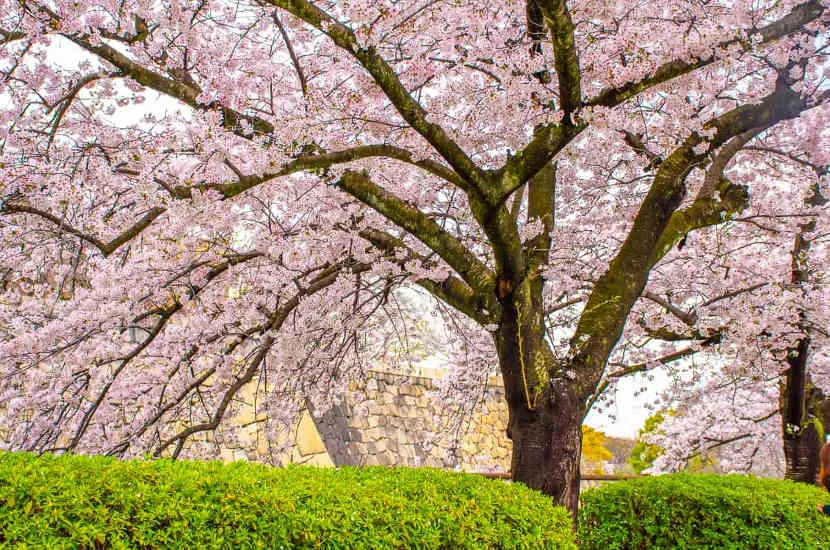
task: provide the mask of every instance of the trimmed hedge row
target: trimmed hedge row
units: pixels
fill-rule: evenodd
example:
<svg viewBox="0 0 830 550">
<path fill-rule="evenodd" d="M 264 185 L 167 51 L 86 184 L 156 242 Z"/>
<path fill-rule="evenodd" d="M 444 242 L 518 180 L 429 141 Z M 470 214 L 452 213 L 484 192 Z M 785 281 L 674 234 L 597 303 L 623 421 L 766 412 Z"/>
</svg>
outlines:
<svg viewBox="0 0 830 550">
<path fill-rule="evenodd" d="M 509 484 L 476 476 L 429 469 L 352 468 L 322 469 L 307 467 L 273 468 L 257 464 L 154 460 L 119 461 L 102 457 L 33 455 L 0 452 L 0 546 L 15 548 L 149 549 L 162 548 L 213 548 L 434 549 L 489 548 L 518 549 L 547 548 L 575 549 L 570 517 L 563 508 L 551 506 L 549 499 L 518 484 Z"/>
<path fill-rule="evenodd" d="M 817 512 L 816 505 L 830 502 L 830 493 L 802 483 L 737 475 L 675 474 L 608 484 L 585 492 L 581 497 L 581 503 L 578 539 L 580 550 L 643 549 L 728 549 L 733 550 L 754 549 L 801 550 L 830 548 L 830 519 Z"/>
</svg>

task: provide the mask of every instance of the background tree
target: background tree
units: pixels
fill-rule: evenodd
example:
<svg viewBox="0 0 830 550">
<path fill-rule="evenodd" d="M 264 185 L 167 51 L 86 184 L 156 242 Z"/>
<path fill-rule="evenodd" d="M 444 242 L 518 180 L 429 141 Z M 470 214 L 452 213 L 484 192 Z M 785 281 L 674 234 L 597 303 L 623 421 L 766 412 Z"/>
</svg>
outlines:
<svg viewBox="0 0 830 550">
<path fill-rule="evenodd" d="M 635 473 L 640 474 L 644 471 L 652 467 L 656 458 L 665 452 L 659 445 L 646 443 L 646 439 L 649 435 L 659 433 L 660 426 L 665 419 L 665 415 L 661 412 L 656 412 L 648 417 L 644 423 L 643 427 L 638 430 L 638 437 L 629 457 L 628 462 L 632 467 Z"/>
<path fill-rule="evenodd" d="M 587 468 L 590 473 L 604 473 L 604 464 L 613 458 L 611 451 L 606 448 L 606 443 L 608 439 L 606 434 L 589 426 L 584 424 L 582 427 L 582 455 L 581 468 L 583 471 Z"/>
<path fill-rule="evenodd" d="M 616 379 L 728 341 L 736 357 L 754 347 L 742 335 L 759 334 L 748 317 L 732 322 L 690 316 L 677 337 L 661 331 L 664 346 L 653 344 L 655 306 L 661 318 L 700 304 L 734 309 L 733 298 L 764 310 L 779 288 L 749 291 L 728 267 L 696 269 L 695 254 L 715 265 L 742 265 L 766 254 L 745 242 L 780 243 L 753 214 L 785 213 L 819 183 L 815 173 L 788 171 L 778 180 L 761 172 L 776 153 L 758 148 L 768 140 L 784 155 L 826 165 L 826 11 L 822 2 L 639 2 L 489 1 L 472 3 L 267 0 L 185 3 L 151 1 L 23 2 L 2 3 L 2 235 L 4 359 L 0 403 L 7 409 L 2 422 L 11 448 L 134 455 L 209 456 L 236 433 L 225 421 L 249 399 L 273 438 L 307 397 L 316 411 L 332 403 L 343 383 L 371 366 L 370 339 L 394 286 L 416 283 L 445 304 L 456 343 L 449 356 L 463 360 L 451 375 L 471 388 L 498 362 L 510 413 L 508 434 L 513 440 L 512 476 L 576 510 L 582 418 Z M 769 349 L 788 350 L 804 331 L 790 330 L 797 308 L 768 327 Z M 754 362 L 761 376 L 781 366 L 773 360 Z M 770 261 L 761 271 L 779 278 L 782 265 Z M 809 342 L 823 350 L 825 335 L 818 333 Z"/>
<path fill-rule="evenodd" d="M 709 325 L 709 334 L 729 341 L 708 347 L 706 362 L 719 366 L 705 377 L 695 376 L 695 363 L 688 364 L 685 374 L 678 374 L 683 382 L 671 389 L 668 397 L 680 414 L 668 420 L 661 433 L 646 437 L 666 448 L 665 456 L 658 461 L 659 469 L 673 470 L 684 467 L 688 460 L 716 451 L 727 469 L 777 475 L 812 484 L 816 479 L 818 452 L 824 424 L 823 388 L 827 388 L 827 361 L 821 342 L 826 334 L 827 318 L 823 308 L 815 305 L 825 299 L 826 272 L 821 266 L 821 258 L 826 252 L 826 230 L 813 231 L 826 203 L 814 189 L 805 195 L 806 203 L 804 209 L 794 204 L 785 212 L 756 212 L 738 219 L 761 224 L 774 239 L 760 240 L 754 237 L 744 241 L 744 246 L 763 246 L 766 250 L 754 263 L 745 259 L 741 265 L 717 261 L 718 265 L 741 274 L 743 293 L 759 293 L 765 297 L 759 302 L 729 296 L 729 311 L 722 311 L 716 321 L 721 326 Z M 781 162 L 770 163 L 768 176 L 790 170 L 815 170 L 821 177 L 827 170 L 796 156 L 788 156 Z M 706 301 L 694 309 L 675 309 L 674 319 L 693 319 L 711 312 L 712 303 Z M 758 148 L 775 151 L 771 144 L 759 143 Z M 779 265 L 778 270 L 763 270 L 772 264 Z M 706 263 L 708 269 L 717 269 L 716 265 Z M 812 348 L 816 337 L 820 345 Z"/>
</svg>

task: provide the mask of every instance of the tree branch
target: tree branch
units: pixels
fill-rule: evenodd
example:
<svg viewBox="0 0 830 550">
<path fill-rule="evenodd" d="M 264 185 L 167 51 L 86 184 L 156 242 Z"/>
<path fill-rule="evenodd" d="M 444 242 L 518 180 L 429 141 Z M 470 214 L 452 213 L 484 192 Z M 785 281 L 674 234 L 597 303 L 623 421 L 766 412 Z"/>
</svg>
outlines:
<svg viewBox="0 0 830 550">
<path fill-rule="evenodd" d="M 685 324 L 689 326 L 694 326 L 697 321 L 697 317 L 694 312 L 688 312 L 673 304 L 667 300 L 649 291 L 645 291 L 642 296 L 658 304 Z"/>
<path fill-rule="evenodd" d="M 526 146 L 508 159 L 503 167 L 493 172 L 494 177 L 500 180 L 499 189 L 499 201 L 504 201 L 517 189 L 528 181 L 553 159 L 556 154 L 560 151 L 587 126 L 583 122 L 576 125 L 565 125 L 551 124 L 539 126 L 534 130 L 534 136 Z"/>
<path fill-rule="evenodd" d="M 688 346 L 676 351 L 662 356 L 653 361 L 623 366 L 623 365 L 612 364 L 611 366 L 616 366 L 621 368 L 608 374 L 607 378 L 618 378 L 637 373 L 645 372 L 651 370 L 659 365 L 666 365 L 699 352 L 699 349 L 692 346 Z"/>
<path fill-rule="evenodd" d="M 746 187 L 733 184 L 726 179 L 722 179 L 718 186 L 718 197 L 711 195 L 698 196 L 690 206 L 682 210 L 674 212 L 662 233 L 654 250 L 650 263 L 654 265 L 685 238 L 687 234 L 694 230 L 723 223 L 727 218 L 744 210 L 749 205 L 749 196 Z"/>
<path fill-rule="evenodd" d="M 336 45 L 349 53 L 366 69 L 406 122 L 432 145 L 441 157 L 445 159 L 467 184 L 463 187 L 466 191 L 475 190 L 486 194 L 489 187 L 488 177 L 447 134 L 440 125 L 428 121 L 428 114 L 420 104 L 410 95 L 388 63 L 378 54 L 373 46 L 362 47 L 352 30 L 306 0 L 266 0 L 270 4 L 283 9 L 327 35 Z"/>
<path fill-rule="evenodd" d="M 302 155 L 282 166 L 279 170 L 259 175 L 246 175 L 231 183 L 211 184 L 196 186 L 177 186 L 172 193 L 178 198 L 190 198 L 193 189 L 218 191 L 226 198 L 231 198 L 248 190 L 276 178 L 307 170 L 322 170 L 333 166 L 371 157 L 382 157 L 397 160 L 417 167 L 444 180 L 459 186 L 463 185 L 463 180 L 451 169 L 432 159 L 415 160 L 411 152 L 405 149 L 390 145 L 378 144 L 380 145 L 365 145 L 347 149 L 317 154 Z"/>
<path fill-rule="evenodd" d="M 769 284 L 765 282 L 752 285 L 751 286 L 735 290 L 713 298 L 708 300 L 701 305 L 701 307 L 707 307 L 711 305 L 720 301 L 732 298 L 744 293 L 753 291 L 763 287 Z"/>
<path fill-rule="evenodd" d="M 498 315 L 501 305 L 493 299 L 492 294 L 483 296 L 477 293 L 466 283 L 457 277 L 450 275 L 443 281 L 439 282 L 428 279 L 418 279 L 416 283 L 439 299 L 462 312 L 482 326 L 494 322 Z M 424 263 L 428 263 L 428 259 L 412 251 L 404 242 L 385 232 L 371 228 L 360 230 L 359 235 L 377 248 L 391 254 L 398 250 L 406 250 L 408 259 L 416 259 Z"/>
<path fill-rule="evenodd" d="M 88 74 L 78 80 L 70 89 L 65 96 L 62 97 L 51 106 L 51 110 L 55 110 L 46 146 L 47 156 L 64 116 L 71 106 L 76 96 L 84 87 L 93 82 L 105 78 L 119 76 L 120 72 L 107 72 L 102 71 L 94 73 Z"/>
<path fill-rule="evenodd" d="M 645 90 L 678 77 L 715 62 L 717 58 L 714 54 L 710 56 L 692 61 L 675 60 L 664 64 L 659 67 L 649 76 L 641 80 L 604 90 L 595 97 L 585 102 L 585 106 L 601 106 L 614 107 Z M 810 0 L 794 7 L 786 16 L 775 22 L 759 29 L 754 34 L 760 36 L 760 43 L 765 44 L 800 30 L 807 24 L 815 20 L 823 14 L 824 8 L 819 0 Z M 743 36 L 739 35 L 734 38 L 719 43 L 715 49 L 724 50 L 739 43 L 746 52 L 751 49 L 752 45 L 746 42 Z"/>
<path fill-rule="evenodd" d="M 550 163 L 538 172 L 528 183 L 528 222 L 540 221 L 543 225 L 540 233 L 528 241 L 525 246 L 528 259 L 528 267 L 532 270 L 548 264 L 551 245 L 551 233 L 554 228 L 556 185 L 556 164 Z"/>
<path fill-rule="evenodd" d="M 386 190 L 373 183 L 365 174 L 348 170 L 336 184 L 340 189 L 356 198 L 420 240 L 449 264 L 474 290 L 483 295 L 493 294 L 495 286 L 495 276 L 492 271 L 470 252 L 453 236 L 445 231 L 431 219 L 418 209 L 409 205 Z"/>
<path fill-rule="evenodd" d="M 176 99 L 194 108 L 204 111 L 219 109 L 222 113 L 224 126 L 238 135 L 246 138 L 251 137 L 246 130 L 246 126 L 250 126 L 254 133 L 260 135 L 267 135 L 273 133 L 275 128 L 271 123 L 261 118 L 241 113 L 229 107 L 199 103 L 197 99 L 202 90 L 181 80 L 157 73 L 133 61 L 117 50 L 103 42 L 93 44 L 81 36 L 69 35 L 62 35 L 84 49 L 107 61 L 138 83 Z"/>
<path fill-rule="evenodd" d="M 159 444 L 153 452 L 153 456 L 159 456 L 172 445 L 177 444 L 171 458 L 177 458 L 186 440 L 194 434 L 216 429 L 223 419 L 228 407 L 239 391 L 254 378 L 275 340 L 271 334 L 279 331 L 282 326 L 291 313 L 301 302 L 302 298 L 316 293 L 336 282 L 345 264 L 341 263 L 329 267 L 310 284 L 297 292 L 272 314 L 267 324 L 263 329 L 264 337 L 249 361 L 247 366 L 225 392 L 220 401 L 207 421 L 187 427 Z M 365 272 L 371 268 L 371 264 L 352 264 L 348 266 L 352 272 Z"/>
<path fill-rule="evenodd" d="M 553 43 L 555 69 L 558 79 L 560 100 L 563 113 L 562 124 L 567 125 L 572 124 L 572 117 L 582 106 L 579 62 L 574 39 L 574 26 L 569 12 L 565 0 L 531 0 L 536 2 L 543 14 L 546 22 L 549 27 Z"/>
<path fill-rule="evenodd" d="M 64 220 L 46 211 L 18 202 L 3 202 L 0 206 L 0 214 L 30 213 L 55 224 L 58 230 L 75 236 L 97 247 L 105 258 L 117 250 L 122 245 L 138 235 L 151 224 L 157 218 L 166 211 L 164 208 L 158 207 L 151 208 L 132 226 L 121 233 L 109 242 L 105 242 L 70 225 Z"/>
<path fill-rule="evenodd" d="M 703 184 L 698 193 L 697 198 L 711 197 L 718 188 L 724 178 L 724 172 L 728 164 L 737 153 L 750 141 L 760 133 L 766 129 L 766 127 L 758 127 L 750 129 L 727 142 L 718 152 L 706 172 Z"/>
<path fill-rule="evenodd" d="M 157 315 L 158 319 L 143 341 L 136 346 L 126 355 L 118 359 L 119 364 L 112 373 L 109 379 L 90 406 L 84 413 L 80 423 L 67 447 L 68 452 L 74 450 L 78 445 L 85 434 L 98 409 L 103 402 L 116 380 L 130 362 L 136 358 L 163 330 L 170 318 L 183 307 L 179 300 L 174 300 L 160 308 L 154 308 L 147 312 L 137 316 L 132 322 L 137 323 L 151 315 Z M 199 264 L 198 268 L 204 265 L 210 265 L 211 268 L 205 276 L 205 283 L 200 286 L 191 286 L 190 294 L 194 297 L 210 283 L 231 267 L 262 256 L 258 251 L 245 254 L 236 254 L 221 262 L 209 264 Z"/>
<path fill-rule="evenodd" d="M 652 267 L 668 250 L 681 231 L 677 228 L 670 228 L 671 221 L 685 194 L 685 179 L 692 168 L 703 159 L 703 153 L 694 151 L 703 141 L 699 135 L 693 134 L 661 163 L 653 183 L 641 205 L 630 232 L 606 271 L 596 282 L 571 341 L 572 364 L 584 371 L 583 390 L 587 396 L 601 377 L 607 358 L 620 336 L 632 307 L 643 291 Z M 714 130 L 715 134 L 708 144 L 710 150 L 721 145 L 733 137 L 754 128 L 771 125 L 781 120 L 797 117 L 809 104 L 780 81 L 773 92 L 758 104 L 740 107 L 728 112 L 706 124 L 705 128 Z M 675 221 L 683 228 L 688 226 Z"/>
<path fill-rule="evenodd" d="M 272 18 L 280 33 L 286 45 L 287 50 L 297 73 L 303 96 L 308 96 L 307 80 L 301 65 L 292 45 L 284 26 L 280 20 L 276 11 L 276 9 L 272 15 Z"/>
</svg>

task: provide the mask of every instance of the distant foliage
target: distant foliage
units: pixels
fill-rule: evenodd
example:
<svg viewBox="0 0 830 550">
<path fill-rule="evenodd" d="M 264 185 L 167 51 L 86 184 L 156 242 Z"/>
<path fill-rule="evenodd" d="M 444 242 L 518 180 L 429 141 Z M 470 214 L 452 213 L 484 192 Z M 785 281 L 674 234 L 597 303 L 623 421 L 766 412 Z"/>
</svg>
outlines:
<svg viewBox="0 0 830 550">
<path fill-rule="evenodd" d="M 826 493 L 816 487 L 787 481 L 736 475 L 721 476 L 709 474 L 674 474 L 609 484 L 583 493 L 578 537 L 581 550 L 622 548 L 658 550 L 663 549 L 759 549 L 796 550 L 830 548 L 830 519 L 823 517 L 816 509 L 816 505 L 830 501 Z"/>
<path fill-rule="evenodd" d="M 636 473 L 641 473 L 652 466 L 654 461 L 664 450 L 658 445 L 647 443 L 648 436 L 654 434 L 663 422 L 665 417 L 663 411 L 658 411 L 650 416 L 645 420 L 643 428 L 639 429 L 637 439 L 628 461 Z"/>
<path fill-rule="evenodd" d="M 226 465 L 217 462 L 125 461 L 99 457 L 62 457 L 1 453 L 0 458 L 0 546 L 19 548 L 98 548 L 187 549 L 270 548 L 374 549 L 393 548 L 556 548 L 575 550 L 570 517 L 564 508 L 551 506 L 550 499 L 519 484 L 508 484 L 476 476 L 426 469 L 342 468 L 337 470 L 302 467 L 279 469 L 245 463 Z"/>
<path fill-rule="evenodd" d="M 605 447 L 608 439 L 606 434 L 587 425 L 582 425 L 582 457 L 583 463 L 582 470 L 587 473 L 602 473 L 604 469 L 603 465 L 607 462 L 613 459 L 613 454 Z"/>
</svg>

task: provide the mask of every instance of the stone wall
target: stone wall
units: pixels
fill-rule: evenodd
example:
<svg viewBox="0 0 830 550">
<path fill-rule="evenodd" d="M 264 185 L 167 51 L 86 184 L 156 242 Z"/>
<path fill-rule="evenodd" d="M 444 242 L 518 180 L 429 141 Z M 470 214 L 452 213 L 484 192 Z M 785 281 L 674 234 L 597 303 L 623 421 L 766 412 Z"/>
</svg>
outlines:
<svg viewBox="0 0 830 550">
<path fill-rule="evenodd" d="M 484 402 L 477 412 L 454 410 L 430 394 L 435 388 L 433 378 L 376 371 L 368 380 L 360 384 L 353 384 L 343 398 L 343 403 L 322 415 L 311 414 L 334 465 L 387 465 L 430 466 L 471 471 L 509 471 L 511 443 L 506 436 L 507 414 L 503 388 L 495 383 L 488 385 L 483 396 Z"/>
<path fill-rule="evenodd" d="M 281 463 L 299 463 L 319 466 L 378 465 L 428 466 L 469 471 L 509 471 L 511 443 L 506 436 L 507 412 L 503 388 L 494 376 L 482 393 L 482 402 L 465 407 L 473 410 L 454 410 L 432 395 L 436 388 L 434 380 L 443 373 L 438 371 L 421 376 L 413 376 L 390 372 L 374 371 L 366 381 L 352 384 L 342 397 L 342 403 L 326 412 L 304 411 L 290 433 L 281 435 L 278 442 L 270 442 L 261 430 L 262 418 L 254 416 L 253 403 L 254 384 L 242 390 L 241 395 L 247 405 L 229 422 L 240 430 L 239 438 L 215 443 L 221 450 L 223 460 L 261 460 L 266 457 Z M 276 458 L 271 454 L 269 442 L 284 450 Z M 212 440 L 212 434 L 206 432 L 203 439 Z M 293 440 L 293 445 L 286 448 L 282 445 Z"/>
</svg>

